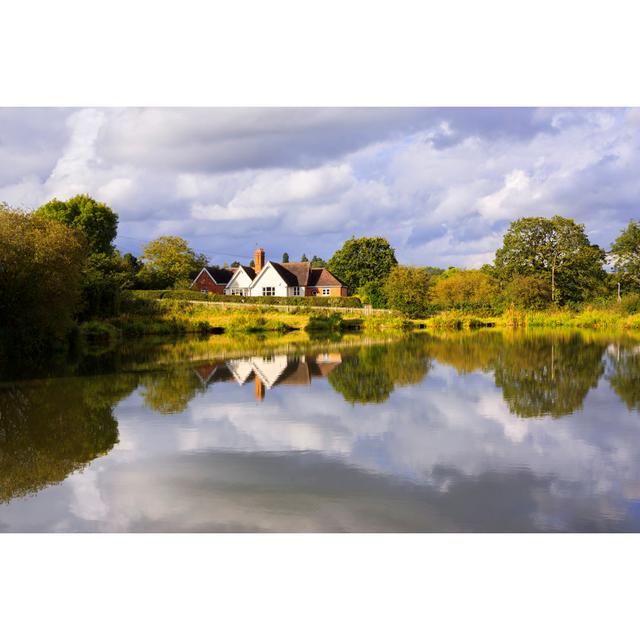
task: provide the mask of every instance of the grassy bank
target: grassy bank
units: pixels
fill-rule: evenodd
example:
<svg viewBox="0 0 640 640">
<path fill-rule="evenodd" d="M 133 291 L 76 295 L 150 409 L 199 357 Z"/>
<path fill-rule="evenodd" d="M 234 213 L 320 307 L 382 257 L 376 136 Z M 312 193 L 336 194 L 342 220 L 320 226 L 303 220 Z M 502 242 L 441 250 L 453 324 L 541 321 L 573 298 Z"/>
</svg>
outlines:
<svg viewBox="0 0 640 640">
<path fill-rule="evenodd" d="M 194 301 L 166 299 L 149 299 L 134 297 L 123 303 L 122 311 L 118 316 L 99 321 L 88 322 L 81 326 L 81 332 L 87 339 L 95 341 L 110 341 L 114 335 L 125 337 L 156 335 L 163 336 L 193 334 L 225 333 L 234 335 L 276 333 L 284 334 L 288 332 L 305 330 L 316 333 L 336 333 L 348 331 L 370 332 L 407 330 L 411 326 L 399 313 L 382 316 L 363 316 L 359 313 L 350 314 L 343 311 L 339 314 L 332 309 L 314 310 L 303 307 L 284 310 L 275 305 L 258 309 L 226 308 L 214 305 L 204 305 Z"/>
<path fill-rule="evenodd" d="M 510 309 L 500 315 L 492 316 L 485 316 L 453 311 L 444 312 L 427 319 L 411 321 L 415 326 L 436 329 L 460 329 L 492 326 L 499 327 L 539 327 L 544 328 L 565 327 L 618 330 L 635 329 L 640 329 L 640 314 L 628 314 L 610 310 L 588 309 L 579 312 L 565 311 L 525 311 Z"/>
</svg>

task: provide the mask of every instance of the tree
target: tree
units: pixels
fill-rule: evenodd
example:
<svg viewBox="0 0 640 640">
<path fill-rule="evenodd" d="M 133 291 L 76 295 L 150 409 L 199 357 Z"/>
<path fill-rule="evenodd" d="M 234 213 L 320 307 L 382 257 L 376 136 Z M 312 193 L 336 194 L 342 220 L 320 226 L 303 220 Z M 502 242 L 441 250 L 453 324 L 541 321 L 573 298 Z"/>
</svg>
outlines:
<svg viewBox="0 0 640 640">
<path fill-rule="evenodd" d="M 387 299 L 384 287 L 385 282 L 372 281 L 364 284 L 356 290 L 355 294 L 361 301 L 364 304 L 370 305 L 374 308 L 387 308 Z"/>
<path fill-rule="evenodd" d="M 145 245 L 142 258 L 143 266 L 140 272 L 140 276 L 154 282 L 162 288 L 173 286 L 176 282 L 188 280 L 193 272 L 205 267 L 207 262 L 206 256 L 197 254 L 190 248 L 186 240 L 176 236 L 161 236 L 161 237 Z"/>
<path fill-rule="evenodd" d="M 314 255 L 311 260 L 311 266 L 315 268 L 327 267 L 327 262 L 320 257 L 316 255 Z"/>
<path fill-rule="evenodd" d="M 282 255 L 282 263 L 288 263 L 289 261 L 289 254 L 286 252 L 285 251 Z"/>
<path fill-rule="evenodd" d="M 401 311 L 411 317 L 423 317 L 427 314 L 429 305 L 428 294 L 430 283 L 430 277 L 425 268 L 402 266 L 394 266 L 391 271 L 384 286 L 388 307 Z"/>
<path fill-rule="evenodd" d="M 539 217 L 520 218 L 512 223 L 503 239 L 503 246 L 496 252 L 495 263 L 496 274 L 505 283 L 517 275 L 537 276 L 545 279 L 550 285 L 550 301 L 554 303 L 579 302 L 604 283 L 605 273 L 603 267 L 605 259 L 605 253 L 599 246 L 590 244 L 583 225 L 577 224 L 571 219 L 555 216 L 550 219 Z"/>
<path fill-rule="evenodd" d="M 626 283 L 632 288 L 636 290 L 640 289 L 640 223 L 636 221 L 631 221 L 626 228 L 613 243 L 611 248 L 610 255 L 614 266 L 614 270 L 618 276 L 620 281 Z"/>
<path fill-rule="evenodd" d="M 394 250 L 386 239 L 381 237 L 363 237 L 349 239 L 344 243 L 343 247 L 336 252 L 329 261 L 328 268 L 332 273 L 346 283 L 351 290 L 356 290 L 366 283 L 374 281 L 384 282 L 392 269 L 397 263 Z"/>
<path fill-rule="evenodd" d="M 91 253 L 103 253 L 111 256 L 114 250 L 113 242 L 117 233 L 118 215 L 111 210 L 106 204 L 97 202 L 88 195 L 78 195 L 66 201 L 54 199 L 43 205 L 34 212 L 35 216 L 58 221 L 83 232 L 87 239 L 89 249 Z"/>
<path fill-rule="evenodd" d="M 64 339 L 71 328 L 81 303 L 81 288 L 82 272 L 86 257 L 86 241 L 82 234 L 55 220 L 34 216 L 0 203 L 0 349 L 22 354 L 47 350 Z"/>
<path fill-rule="evenodd" d="M 551 292 L 550 283 L 544 278 L 540 276 L 528 275 L 516 275 L 507 283 L 504 292 L 505 301 L 517 308 L 538 310 L 543 309 L 548 306 L 551 298 Z"/>
<path fill-rule="evenodd" d="M 305 253 L 303 253 L 300 260 L 302 262 L 307 262 L 308 260 L 308 259 Z"/>
<path fill-rule="evenodd" d="M 493 278 L 480 270 L 463 270 L 450 268 L 437 278 L 431 292 L 431 298 L 433 302 L 447 308 L 465 309 L 490 306 L 495 300 L 498 288 Z"/>
</svg>

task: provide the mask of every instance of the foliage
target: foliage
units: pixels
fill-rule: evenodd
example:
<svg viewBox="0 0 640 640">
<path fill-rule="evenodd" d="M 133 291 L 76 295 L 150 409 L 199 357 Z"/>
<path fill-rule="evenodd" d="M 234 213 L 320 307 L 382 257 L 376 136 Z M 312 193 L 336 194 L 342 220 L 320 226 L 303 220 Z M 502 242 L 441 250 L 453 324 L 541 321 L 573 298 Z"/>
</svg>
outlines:
<svg viewBox="0 0 640 640">
<path fill-rule="evenodd" d="M 288 263 L 289 261 L 289 254 L 286 252 L 285 251 L 282 255 L 282 262 L 284 263 Z"/>
<path fill-rule="evenodd" d="M 618 237 L 612 245 L 610 254 L 614 265 L 614 270 L 622 282 L 627 284 L 629 289 L 636 290 L 640 290 L 640 223 L 636 221 L 630 221 L 627 227 Z"/>
<path fill-rule="evenodd" d="M 189 280 L 191 274 L 203 268 L 207 262 L 206 256 L 196 254 L 189 246 L 187 241 L 177 236 L 161 236 L 161 237 L 145 245 L 142 257 L 143 266 L 138 275 L 141 283 L 148 284 L 150 288 L 164 288 L 173 286 L 179 280 Z"/>
<path fill-rule="evenodd" d="M 384 345 L 375 345 L 358 349 L 355 353 L 343 355 L 343 362 L 329 373 L 328 380 L 332 387 L 351 403 L 378 403 L 385 402 L 395 387 L 419 383 L 429 371 L 431 363 L 428 353 L 428 342 L 410 337 L 405 340 Z"/>
<path fill-rule="evenodd" d="M 387 308 L 387 299 L 384 284 L 384 282 L 376 281 L 372 281 L 364 284 L 358 288 L 356 294 L 363 304 L 370 305 L 374 308 Z"/>
<path fill-rule="evenodd" d="M 327 264 L 325 260 L 324 260 L 320 257 L 316 255 L 314 255 L 311 260 L 311 266 L 315 268 L 327 267 Z"/>
<path fill-rule="evenodd" d="M 504 237 L 502 247 L 496 252 L 495 263 L 496 276 L 506 283 L 517 275 L 538 276 L 550 284 L 550 301 L 559 304 L 582 301 L 603 284 L 605 276 L 603 268 L 605 257 L 604 251 L 596 245 L 591 245 L 584 229 L 584 225 L 577 224 L 571 219 L 555 216 L 550 219 L 539 217 L 522 218 L 513 222 Z"/>
<path fill-rule="evenodd" d="M 295 306 L 306 307 L 351 308 L 362 308 L 362 301 L 357 297 L 349 297 L 329 296 L 323 297 L 301 296 L 284 297 L 272 296 L 259 296 L 251 297 L 216 294 L 211 294 L 190 290 L 134 290 L 125 295 L 141 298 L 156 299 L 168 299 L 217 302 L 226 302 L 238 304 L 254 305 L 258 304 L 263 305 L 295 307 Z"/>
<path fill-rule="evenodd" d="M 391 271 L 384 286 L 388 306 L 404 313 L 410 317 L 424 317 L 429 311 L 429 296 L 430 277 L 425 268 L 402 266 L 394 266 Z"/>
<path fill-rule="evenodd" d="M 355 291 L 368 282 L 376 281 L 381 283 L 385 281 L 391 270 L 397 263 L 394 250 L 386 239 L 379 237 L 362 237 L 349 239 L 344 243 L 343 247 L 337 251 L 328 262 L 328 269 L 337 277 L 346 283 L 351 291 Z"/>
<path fill-rule="evenodd" d="M 34 212 L 35 216 L 58 221 L 68 226 L 81 231 L 85 234 L 90 252 L 111 255 L 114 250 L 113 243 L 117 232 L 118 216 L 106 204 L 97 202 L 88 195 L 78 195 L 66 201 L 54 199 L 43 205 Z"/>
<path fill-rule="evenodd" d="M 36 217 L 0 204 L 0 350 L 25 353 L 45 350 L 64 339 L 73 325 L 74 316 L 80 307 L 82 270 L 86 255 L 86 242 L 82 234 L 57 221 L 42 217 Z"/>
<path fill-rule="evenodd" d="M 498 292 L 498 285 L 492 277 L 479 270 L 468 270 L 450 269 L 437 278 L 431 292 L 431 300 L 445 309 L 472 309 L 489 308 L 492 302 L 496 299 Z"/>
<path fill-rule="evenodd" d="M 92 460 L 107 453 L 118 441 L 118 426 L 111 409 L 117 401 L 132 392 L 136 385 L 135 379 L 130 375 L 80 377 L 71 379 L 57 378 L 24 385 L 0 387 L 0 470 L 0 503 L 40 490 L 47 485 L 63 481 L 69 474 L 82 468 Z"/>
<path fill-rule="evenodd" d="M 549 304 L 551 297 L 551 291 L 550 284 L 544 277 L 533 275 L 514 275 L 510 281 L 506 284 L 504 291 L 505 300 L 516 308 L 538 310 L 546 308 Z"/>
</svg>

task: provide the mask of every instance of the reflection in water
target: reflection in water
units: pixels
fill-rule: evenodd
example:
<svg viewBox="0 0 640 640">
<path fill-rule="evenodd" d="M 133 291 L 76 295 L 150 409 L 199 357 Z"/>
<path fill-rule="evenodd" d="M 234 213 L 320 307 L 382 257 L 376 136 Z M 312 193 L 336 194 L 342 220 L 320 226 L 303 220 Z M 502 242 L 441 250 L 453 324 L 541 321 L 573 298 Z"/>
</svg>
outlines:
<svg viewBox="0 0 640 640">
<path fill-rule="evenodd" d="M 609 350 L 611 366 L 611 373 L 608 377 L 610 384 L 619 396 L 626 404 L 629 410 L 633 410 L 640 411 L 640 345 L 636 345 L 624 347 L 617 345 L 611 345 Z"/>
<path fill-rule="evenodd" d="M 48 484 L 62 481 L 65 477 L 97 457 L 106 454 L 118 441 L 118 427 L 111 411 L 115 403 L 132 392 L 136 385 L 129 375 L 107 377 L 49 380 L 40 384 L 26 384 L 14 386 L 0 391 L 0 503 L 36 490 Z"/>
<path fill-rule="evenodd" d="M 640 531 L 640 445 L 638 438 L 640 399 L 640 344 L 630 337 L 564 332 L 483 332 L 412 336 L 381 344 L 327 345 L 286 354 L 269 352 L 171 361 L 165 348 L 162 363 L 148 354 L 137 360 L 109 357 L 123 370 L 106 375 L 17 382 L 0 385 L 0 502 L 0 530 L 266 531 Z M 176 344 L 176 354 L 192 353 L 186 344 Z"/>
</svg>

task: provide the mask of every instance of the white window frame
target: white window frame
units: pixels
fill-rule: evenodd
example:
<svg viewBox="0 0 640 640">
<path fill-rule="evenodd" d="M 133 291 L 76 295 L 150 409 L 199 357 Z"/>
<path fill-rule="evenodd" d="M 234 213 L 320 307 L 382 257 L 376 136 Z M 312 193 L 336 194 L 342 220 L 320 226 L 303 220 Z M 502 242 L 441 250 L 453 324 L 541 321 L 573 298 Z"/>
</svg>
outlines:
<svg viewBox="0 0 640 640">
<path fill-rule="evenodd" d="M 294 286 L 292 295 L 295 296 L 301 296 L 301 287 L 297 286 Z"/>
<path fill-rule="evenodd" d="M 262 287 L 262 296 L 266 297 L 271 296 L 271 297 L 275 296 L 275 287 L 273 286 L 269 286 L 267 287 Z"/>
<path fill-rule="evenodd" d="M 208 294 L 209 292 L 207 288 L 201 288 L 200 292 L 202 293 L 206 293 Z"/>
<path fill-rule="evenodd" d="M 330 296 L 330 292 L 331 294 L 330 288 L 323 288 L 322 291 L 322 295 L 325 296 Z"/>
</svg>

